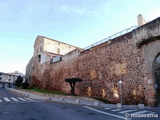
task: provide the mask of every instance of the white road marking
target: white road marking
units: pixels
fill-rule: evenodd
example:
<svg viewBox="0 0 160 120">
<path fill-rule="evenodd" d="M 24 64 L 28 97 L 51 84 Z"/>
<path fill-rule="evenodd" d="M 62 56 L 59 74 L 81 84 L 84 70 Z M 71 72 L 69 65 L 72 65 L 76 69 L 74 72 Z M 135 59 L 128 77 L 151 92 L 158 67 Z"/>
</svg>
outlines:
<svg viewBox="0 0 160 120">
<path fill-rule="evenodd" d="M 142 114 L 150 111 L 142 110 L 144 111 L 140 111 L 132 113 L 133 114 Z"/>
<path fill-rule="evenodd" d="M 112 109 L 110 108 L 103 108 L 107 110 Z"/>
<path fill-rule="evenodd" d="M 113 111 L 119 111 L 123 109 L 112 109 L 114 110 L 110 110 Z"/>
<path fill-rule="evenodd" d="M 19 100 L 26 101 L 26 100 L 20 97 L 18 97 Z"/>
<path fill-rule="evenodd" d="M 151 112 L 148 114 L 157 114 L 155 112 Z"/>
<path fill-rule="evenodd" d="M 26 100 L 33 101 L 33 100 L 29 98 L 25 98 Z"/>
<path fill-rule="evenodd" d="M 11 99 L 17 102 L 18 100 L 19 102 L 19 100 L 13 97 L 11 97 Z"/>
<path fill-rule="evenodd" d="M 1 100 L 0 100 L 1 103 L 3 101 Z"/>
<path fill-rule="evenodd" d="M 135 111 L 137 110 L 126 110 L 124 111 L 118 112 L 122 114 Z"/>
<path fill-rule="evenodd" d="M 12 100 L 10 100 L 6 97 L 4 97 L 4 99 L 6 102 L 10 102 Z"/>
<path fill-rule="evenodd" d="M 92 108 L 87 106 L 83 106 L 86 108 L 99 113 L 111 116 L 115 117 L 126 120 L 131 120 L 131 119 L 121 116 L 109 113 L 95 109 Z"/>
</svg>

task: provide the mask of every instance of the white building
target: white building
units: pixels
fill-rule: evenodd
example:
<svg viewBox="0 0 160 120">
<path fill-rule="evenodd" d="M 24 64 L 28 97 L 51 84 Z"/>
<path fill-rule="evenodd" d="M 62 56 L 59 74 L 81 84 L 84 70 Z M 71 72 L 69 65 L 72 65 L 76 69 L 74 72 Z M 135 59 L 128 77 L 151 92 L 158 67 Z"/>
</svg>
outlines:
<svg viewBox="0 0 160 120">
<path fill-rule="evenodd" d="M 17 78 L 17 76 L 15 75 L 6 73 L 0 72 L 0 83 L 14 83 Z"/>
</svg>

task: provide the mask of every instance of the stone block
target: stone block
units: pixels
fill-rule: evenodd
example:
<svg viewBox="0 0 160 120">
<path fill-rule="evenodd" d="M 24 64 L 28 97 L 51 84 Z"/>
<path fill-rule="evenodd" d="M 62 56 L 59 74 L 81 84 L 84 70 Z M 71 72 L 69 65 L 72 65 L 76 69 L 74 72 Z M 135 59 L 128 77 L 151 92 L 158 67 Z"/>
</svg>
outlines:
<svg viewBox="0 0 160 120">
<path fill-rule="evenodd" d="M 64 101 L 64 98 L 60 98 L 60 101 Z"/>
<path fill-rule="evenodd" d="M 122 108 L 122 104 L 121 103 L 117 103 L 117 107 L 120 108 Z"/>
<path fill-rule="evenodd" d="M 99 106 L 99 104 L 96 100 L 94 103 L 94 106 Z"/>
<path fill-rule="evenodd" d="M 29 97 L 29 94 L 27 94 L 27 97 Z"/>
<path fill-rule="evenodd" d="M 144 104 L 138 104 L 138 108 L 140 109 L 144 109 Z"/>
<path fill-rule="evenodd" d="M 79 104 L 80 102 L 79 98 L 78 100 L 77 98 L 75 101 L 76 104 Z"/>
</svg>

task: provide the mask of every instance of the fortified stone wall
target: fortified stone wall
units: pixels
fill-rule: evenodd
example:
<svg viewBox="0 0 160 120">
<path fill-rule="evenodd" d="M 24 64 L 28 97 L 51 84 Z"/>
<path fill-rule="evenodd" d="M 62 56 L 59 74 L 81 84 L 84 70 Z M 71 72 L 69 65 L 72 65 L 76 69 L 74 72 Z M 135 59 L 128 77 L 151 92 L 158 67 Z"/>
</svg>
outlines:
<svg viewBox="0 0 160 120">
<path fill-rule="evenodd" d="M 68 93 L 70 92 L 70 88 L 69 84 L 64 81 L 66 77 L 67 78 L 77 77 L 83 79 L 83 82 L 76 84 L 76 94 L 83 96 L 87 96 L 103 98 L 111 102 L 115 103 L 120 102 L 120 97 L 118 81 L 120 78 L 123 82 L 122 87 L 123 99 L 123 103 L 127 104 L 131 104 L 144 103 L 152 105 L 155 103 L 155 89 L 151 70 L 149 74 L 150 75 L 146 74 L 147 68 L 148 65 L 152 71 L 152 64 L 154 59 L 160 52 L 158 48 L 160 45 L 158 37 L 156 37 L 160 35 L 159 30 L 160 32 L 160 18 L 157 19 L 143 26 L 136 29 L 131 32 L 116 38 L 112 40 L 91 48 L 87 50 L 80 52 L 80 55 L 66 61 L 57 62 L 53 64 L 47 63 L 40 65 L 35 62 L 34 65 L 35 67 L 33 76 L 35 80 L 39 81 L 40 87 L 55 90 L 59 90 Z M 147 59 L 151 60 L 146 64 Z M 153 44 L 157 44 L 157 46 L 153 47 Z M 157 39 L 149 39 L 153 37 Z M 152 49 L 157 48 L 156 51 Z"/>
<path fill-rule="evenodd" d="M 83 79 L 83 83 L 78 83 L 76 87 L 76 92 L 78 95 L 96 97 L 104 98 L 112 102 L 116 102 L 120 99 L 119 95 L 119 91 L 118 80 L 121 79 L 123 80 L 123 92 L 124 102 L 129 104 L 140 102 L 138 101 L 144 102 L 144 86 L 143 82 L 144 76 L 141 70 L 140 60 L 141 54 L 141 49 L 137 50 L 134 46 L 134 42 L 132 39 L 132 33 L 128 33 L 113 40 L 100 45 L 85 51 L 81 52 L 80 55 L 68 61 L 62 61 L 57 63 L 51 64 L 46 68 L 46 65 L 40 66 L 38 64 L 36 69 L 40 70 L 35 72 L 38 79 L 44 82 L 59 90 L 69 93 L 70 89 L 69 84 L 65 83 L 64 80 L 66 78 L 77 77 Z"/>
</svg>

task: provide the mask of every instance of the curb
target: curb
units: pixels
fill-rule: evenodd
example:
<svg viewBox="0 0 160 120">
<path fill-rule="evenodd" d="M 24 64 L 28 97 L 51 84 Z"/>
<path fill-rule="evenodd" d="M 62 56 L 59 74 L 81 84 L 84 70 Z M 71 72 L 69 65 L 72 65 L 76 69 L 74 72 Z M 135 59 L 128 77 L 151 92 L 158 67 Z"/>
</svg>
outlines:
<svg viewBox="0 0 160 120">
<path fill-rule="evenodd" d="M 59 95 L 55 95 L 45 94 L 34 92 L 28 92 L 11 88 L 5 88 L 8 90 L 15 93 L 20 95 L 23 96 L 35 99 L 47 100 L 50 101 L 61 102 L 74 104 L 94 106 L 99 106 L 100 102 L 101 104 L 102 102 L 91 98 L 76 96 Z"/>
<path fill-rule="evenodd" d="M 5 88 L 8 90 L 17 94 L 27 97 L 35 99 L 38 99 L 51 101 L 67 103 L 80 105 L 84 105 L 100 107 L 117 108 L 119 108 L 120 107 L 119 104 L 121 103 L 113 104 L 107 104 L 100 101 L 96 100 L 92 98 L 76 96 L 62 95 L 56 95 L 46 94 L 34 92 L 18 90 L 13 88 Z M 122 110 L 123 109 L 160 109 L 160 107 L 154 108 L 156 107 L 144 106 L 144 104 L 139 104 L 137 105 L 121 105 Z"/>
</svg>

